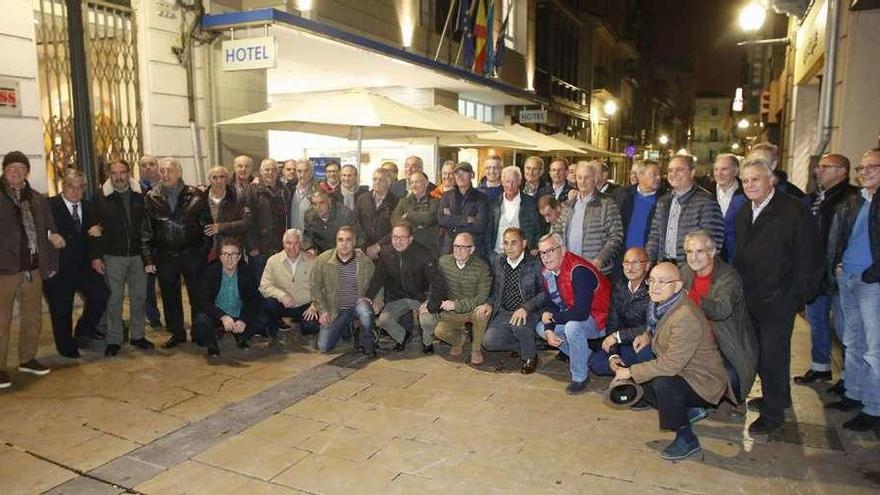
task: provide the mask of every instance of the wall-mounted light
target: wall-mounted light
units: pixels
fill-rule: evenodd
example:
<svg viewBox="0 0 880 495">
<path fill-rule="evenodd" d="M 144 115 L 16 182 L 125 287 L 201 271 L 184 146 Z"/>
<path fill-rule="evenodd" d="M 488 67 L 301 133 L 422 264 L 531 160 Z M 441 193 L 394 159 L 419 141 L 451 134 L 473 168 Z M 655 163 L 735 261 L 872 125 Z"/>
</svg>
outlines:
<svg viewBox="0 0 880 495">
<path fill-rule="evenodd" d="M 667 135 L 663 134 L 665 135 L 660 135 L 658 139 L 659 144 L 663 145 L 664 146 L 668 144 L 669 143 L 669 139 Z"/>
<path fill-rule="evenodd" d="M 739 150 L 740 146 L 739 143 L 734 143 L 731 145 L 731 149 L 735 151 Z"/>
<path fill-rule="evenodd" d="M 612 99 L 607 101 L 604 103 L 603 108 L 604 113 L 608 116 L 613 116 L 618 109 L 616 102 Z"/>
<path fill-rule="evenodd" d="M 679 155 L 689 155 L 689 153 L 687 149 L 686 148 L 682 148 L 677 151 L 678 156 Z"/>
<path fill-rule="evenodd" d="M 749 128 L 750 124 L 748 120 L 744 118 L 739 121 L 738 122 L 737 127 L 740 129 L 745 129 Z"/>
<path fill-rule="evenodd" d="M 753 1 L 744 7 L 740 12 L 738 19 L 739 25 L 744 31 L 751 32 L 761 29 L 766 19 L 767 13 L 765 7 L 756 1 Z"/>
</svg>

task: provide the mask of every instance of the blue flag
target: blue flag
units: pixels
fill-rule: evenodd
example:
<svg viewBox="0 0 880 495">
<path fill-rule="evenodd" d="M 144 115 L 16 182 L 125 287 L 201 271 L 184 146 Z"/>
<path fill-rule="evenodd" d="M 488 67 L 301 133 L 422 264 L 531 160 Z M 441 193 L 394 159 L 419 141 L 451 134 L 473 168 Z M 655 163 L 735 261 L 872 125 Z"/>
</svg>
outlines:
<svg viewBox="0 0 880 495">
<path fill-rule="evenodd" d="M 460 9 L 459 13 L 462 17 L 462 21 L 461 25 L 462 33 L 461 41 L 462 45 L 462 66 L 468 70 L 472 70 L 475 57 L 475 42 L 473 32 L 474 11 L 478 1 L 471 3 L 470 0 L 461 0 Z"/>
<path fill-rule="evenodd" d="M 493 28 L 494 24 L 494 12 L 495 0 L 488 0 L 486 22 L 487 29 L 486 52 L 486 59 L 485 74 L 490 76 L 494 73 L 495 59 L 495 54 L 493 38 L 494 30 Z"/>
<path fill-rule="evenodd" d="M 454 32 L 462 32 L 471 24 L 470 19 L 470 0 L 460 0 L 457 13 L 455 27 Z"/>
<path fill-rule="evenodd" d="M 513 9 L 512 3 L 509 3 L 499 34 L 499 36 L 495 44 L 493 61 L 491 62 L 496 70 L 501 69 L 504 62 L 506 47 L 505 40 L 509 22 L 510 15 Z"/>
</svg>

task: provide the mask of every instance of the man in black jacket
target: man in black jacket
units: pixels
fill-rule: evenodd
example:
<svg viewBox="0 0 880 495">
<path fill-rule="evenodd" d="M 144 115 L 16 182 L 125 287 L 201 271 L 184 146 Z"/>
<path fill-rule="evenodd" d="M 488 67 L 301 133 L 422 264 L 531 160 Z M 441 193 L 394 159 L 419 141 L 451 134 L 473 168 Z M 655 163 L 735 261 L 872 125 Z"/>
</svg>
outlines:
<svg viewBox="0 0 880 495">
<path fill-rule="evenodd" d="M 125 160 L 118 160 L 111 163 L 109 169 L 111 191 L 96 201 L 96 215 L 103 231 L 100 237 L 91 239 L 91 250 L 92 267 L 99 273 L 103 274 L 111 292 L 106 311 L 107 329 L 105 355 L 109 357 L 117 355 L 123 340 L 122 308 L 125 291 L 128 285 L 130 342 L 135 347 L 146 350 L 154 348 L 154 344 L 145 338 L 147 279 L 141 254 L 140 237 L 145 214 L 143 195 L 130 188 L 130 166 Z"/>
<path fill-rule="evenodd" d="M 455 166 L 456 188 L 444 193 L 438 208 L 438 223 L 447 230 L 441 250 L 441 254 L 452 253 L 452 241 L 458 233 L 470 233 L 474 238 L 476 248 L 474 253 L 485 257 L 489 250 L 487 245 L 486 234 L 489 218 L 488 197 L 471 186 L 474 173 L 471 163 L 461 162 Z"/>
<path fill-rule="evenodd" d="M 501 195 L 490 204 L 491 211 L 489 216 L 488 231 L 486 238 L 489 244 L 489 255 L 490 267 L 494 262 L 494 258 L 501 257 L 506 253 L 503 237 L 508 227 L 515 227 L 521 230 L 529 246 L 537 250 L 537 242 L 544 230 L 544 223 L 539 213 L 535 198 L 531 196 L 521 193 L 519 186 L 522 181 L 522 175 L 518 167 L 509 166 L 502 169 L 501 180 L 503 191 Z"/>
<path fill-rule="evenodd" d="M 349 226 L 353 228 L 356 234 L 355 241 L 357 248 L 363 248 L 365 237 L 356 216 L 353 211 L 339 202 L 332 201 L 330 195 L 321 189 L 312 193 L 311 198 L 311 208 L 306 212 L 304 220 L 305 227 L 303 233 L 303 250 L 313 256 L 317 256 L 326 251 L 336 247 L 336 234 L 341 226 Z"/>
<path fill-rule="evenodd" d="M 808 384 L 820 380 L 827 381 L 831 379 L 831 314 L 834 318 L 834 330 L 842 344 L 844 328 L 842 309 L 835 279 L 827 266 L 820 281 L 819 295 L 806 306 L 805 315 L 811 330 L 811 365 L 804 375 L 793 378 L 796 384 Z M 834 209 L 852 195 L 857 194 L 859 189 L 849 183 L 850 169 L 850 161 L 845 156 L 838 154 L 827 154 L 821 158 L 814 170 L 818 189 L 804 198 L 805 205 L 809 208 L 818 227 L 823 247 L 827 248 L 829 232 Z M 841 390 L 843 386 L 842 379 L 834 390 Z"/>
<path fill-rule="evenodd" d="M 774 190 L 772 170 L 763 160 L 748 161 L 742 172 L 743 189 L 751 203 L 739 210 L 735 218 L 737 241 L 734 263 L 742 278 L 746 303 L 759 344 L 758 371 L 762 384 L 762 397 L 749 402 L 750 408 L 760 410 L 760 417 L 748 427 L 751 435 L 766 435 L 781 428 L 784 420 L 784 409 L 791 405 L 790 382 L 791 338 L 795 316 L 805 303 L 815 297 L 822 268 L 822 250 L 818 230 L 808 210 L 798 199 Z"/>
<path fill-rule="evenodd" d="M 275 160 L 268 158 L 262 161 L 259 172 L 260 183 L 249 185 L 246 202 L 250 209 L 250 234 L 248 244 L 249 265 L 254 272 L 258 281 L 261 277 L 267 261 L 270 256 L 282 250 L 281 240 L 288 222 L 288 210 L 290 202 L 286 189 L 278 180 L 278 166 Z"/>
<path fill-rule="evenodd" d="M 396 342 L 395 350 L 400 351 L 404 350 L 409 338 L 405 328 L 397 321 L 409 311 L 419 310 L 419 314 L 439 313 L 441 298 L 445 291 L 445 280 L 441 275 L 434 259 L 428 250 L 417 243 L 413 243 L 412 228 L 408 223 L 403 222 L 394 226 L 391 235 L 392 249 L 383 250 L 380 254 L 377 266 L 366 294 L 367 298 L 374 300 L 373 307 L 375 313 L 381 312 L 377 321 L 377 326 L 383 328 Z M 433 319 L 422 319 L 422 351 L 428 354 L 433 352 L 433 331 L 436 324 Z M 384 288 L 384 309 L 373 298 Z"/>
<path fill-rule="evenodd" d="M 198 300 L 198 312 L 193 327 L 196 341 L 206 346 L 208 357 L 214 357 L 219 355 L 217 336 L 218 327 L 222 327 L 223 331 L 234 334 L 239 348 L 248 348 L 247 340 L 261 329 L 265 324 L 261 311 L 261 296 L 258 290 L 258 283 L 253 273 L 242 259 L 243 251 L 241 243 L 236 238 L 224 238 L 220 243 L 219 262 L 216 261 L 207 266 L 201 279 Z"/>
<path fill-rule="evenodd" d="M 93 269 L 89 261 L 87 244 L 90 236 L 99 236 L 101 232 L 92 203 L 82 198 L 86 183 L 82 172 L 75 169 L 66 169 L 62 181 L 62 193 L 47 200 L 58 232 L 65 239 L 65 247 L 59 252 L 59 270 L 55 276 L 46 280 L 43 287 L 48 301 L 56 348 L 62 356 L 75 358 L 80 357 L 76 341 L 96 336 L 96 328 L 105 310 L 110 293 L 101 274 Z M 81 292 L 85 298 L 84 310 L 74 330 L 72 323 L 73 300 L 76 292 Z"/>
<path fill-rule="evenodd" d="M 392 182 L 388 171 L 380 168 L 374 171 L 372 180 L 373 186 L 372 190 L 361 194 L 357 197 L 355 213 L 359 224 L 363 229 L 365 250 L 366 254 L 374 260 L 378 258 L 380 252 L 389 248 L 390 244 L 391 222 L 391 216 L 400 200 L 389 191 Z"/>
<path fill-rule="evenodd" d="M 540 260 L 528 252 L 528 242 L 522 229 L 515 227 L 508 227 L 503 234 L 504 255 L 496 257 L 494 269 L 494 290 L 487 304 L 483 307 L 487 318 L 493 314 L 483 340 L 483 347 L 488 351 L 518 351 L 522 360 L 521 373 L 531 375 L 537 368 L 537 353 L 534 329 L 538 322 L 538 315 L 545 305 L 546 297 L 542 272 L 543 266 Z"/>
<path fill-rule="evenodd" d="M 210 188 L 206 191 L 207 201 L 212 221 L 205 229 L 205 235 L 212 238 L 212 249 L 215 256 L 219 251 L 219 242 L 222 237 L 234 237 L 244 244 L 250 227 L 250 208 L 246 203 L 246 198 L 238 196 L 233 187 L 228 186 L 228 170 L 222 166 L 217 166 L 209 169 L 209 178 Z"/>
<path fill-rule="evenodd" d="M 164 158 L 160 163 L 161 182 L 145 196 L 146 219 L 142 231 L 142 252 L 146 273 L 156 273 L 161 290 L 166 327 L 173 336 L 161 346 L 169 349 L 187 341 L 184 327 L 180 277 L 184 277 L 191 308 L 191 318 L 195 320 L 195 299 L 198 293 L 198 282 L 210 244 L 204 234 L 205 228 L 212 223 L 209 209 L 203 193 L 194 187 L 184 184 L 180 165 L 174 158 Z"/>
</svg>

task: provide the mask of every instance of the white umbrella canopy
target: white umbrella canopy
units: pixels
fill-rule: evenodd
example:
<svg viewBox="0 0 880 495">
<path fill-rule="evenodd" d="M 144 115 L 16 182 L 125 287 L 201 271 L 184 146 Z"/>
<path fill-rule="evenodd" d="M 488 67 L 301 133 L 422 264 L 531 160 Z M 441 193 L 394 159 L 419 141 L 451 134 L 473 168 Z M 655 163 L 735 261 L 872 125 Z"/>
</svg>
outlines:
<svg viewBox="0 0 880 495">
<path fill-rule="evenodd" d="M 520 139 L 535 143 L 539 150 L 550 152 L 557 152 L 573 154 L 585 154 L 583 150 L 579 148 L 549 136 L 517 124 L 505 126 L 502 130 Z"/>
<path fill-rule="evenodd" d="M 609 157 L 619 155 L 616 153 L 602 149 L 584 141 L 579 140 L 563 133 L 558 133 L 550 136 L 569 145 L 580 148 L 586 154 L 590 156 L 596 156 Z"/>
</svg>

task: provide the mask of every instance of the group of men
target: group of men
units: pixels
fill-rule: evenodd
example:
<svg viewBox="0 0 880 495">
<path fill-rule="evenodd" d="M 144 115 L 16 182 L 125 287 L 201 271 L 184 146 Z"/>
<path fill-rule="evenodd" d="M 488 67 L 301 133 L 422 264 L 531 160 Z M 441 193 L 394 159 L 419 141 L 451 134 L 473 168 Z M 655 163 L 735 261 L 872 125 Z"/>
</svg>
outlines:
<svg viewBox="0 0 880 495">
<path fill-rule="evenodd" d="M 27 186 L 28 158 L 17 151 L 5 155 L 0 180 L 0 215 L 13 227 L 0 254 L 0 354 L 0 388 L 11 384 L 5 365 L 13 300 L 21 303 L 20 371 L 43 375 L 50 371 L 35 359 L 41 291 L 48 295 L 58 353 L 75 359 L 80 339 L 104 337 L 108 357 L 118 354 L 124 341 L 122 302 L 127 285 L 130 305 L 129 343 L 144 350 L 154 347 L 144 336 L 145 321 L 154 321 L 149 294 L 158 280 L 169 339 L 162 346 L 170 349 L 186 342 L 180 278 L 189 293 L 193 338 L 211 357 L 219 355 L 218 336 L 229 332 L 240 349 L 258 332 L 272 339 L 291 321 L 305 334 L 317 334 L 317 349 L 328 353 L 346 338 L 367 355 L 375 356 L 381 328 L 401 352 L 420 331 L 422 352 L 433 353 L 435 338 L 447 343 L 452 357 L 468 352 L 471 365 L 483 366 L 486 352 L 512 351 L 520 356 L 523 375 L 536 371 L 538 343 L 559 349 L 570 370 L 569 395 L 586 391 L 591 371 L 642 384 L 646 394 L 633 408 L 657 408 L 662 428 L 674 430 L 677 436 L 661 456 L 679 460 L 701 450 L 691 427 L 724 399 L 742 405 L 759 374 L 763 396 L 748 403 L 761 414 L 748 428 L 754 436 L 778 431 L 791 401 L 789 373 L 791 336 L 796 314 L 806 305 L 813 336 L 813 366 L 797 383 L 830 379 L 830 318 L 846 349 L 846 372 L 837 390 L 844 397 L 828 407 L 861 412 L 843 426 L 861 432 L 880 424 L 880 216 L 873 195 L 880 183 L 880 151 L 867 151 L 856 168 L 861 187 L 849 186 L 849 161 L 840 155 L 825 155 L 815 168 L 817 191 L 807 197 L 777 173 L 778 149 L 771 144 L 754 145 L 743 165 L 735 155 L 720 155 L 714 163 L 714 183 L 705 189 L 695 184 L 695 159 L 684 154 L 670 158 L 664 183 L 658 162 L 636 161 L 629 187 L 613 184 L 607 164 L 554 159 L 546 170 L 541 157 L 528 157 L 522 170 L 490 155 L 483 164 L 485 175 L 475 188 L 472 164 L 444 162 L 438 187 L 429 182 L 420 157 L 407 157 L 400 181 L 396 164 L 387 162 L 373 172 L 371 188 L 360 186 L 356 166 L 328 163 L 324 181 L 315 181 L 309 160 L 263 160 L 255 177 L 251 157 L 236 157 L 233 170 L 212 167 L 207 188 L 185 185 L 177 160 L 142 158 L 138 183 L 125 160 L 111 162 L 102 194 L 91 201 L 83 200 L 84 179 L 79 171 L 66 171 L 60 194 L 47 200 Z M 73 293 L 82 292 L 86 305 L 74 330 L 71 322 Z"/>
</svg>

